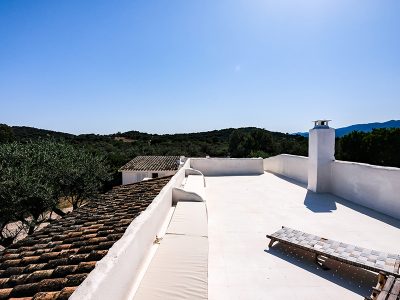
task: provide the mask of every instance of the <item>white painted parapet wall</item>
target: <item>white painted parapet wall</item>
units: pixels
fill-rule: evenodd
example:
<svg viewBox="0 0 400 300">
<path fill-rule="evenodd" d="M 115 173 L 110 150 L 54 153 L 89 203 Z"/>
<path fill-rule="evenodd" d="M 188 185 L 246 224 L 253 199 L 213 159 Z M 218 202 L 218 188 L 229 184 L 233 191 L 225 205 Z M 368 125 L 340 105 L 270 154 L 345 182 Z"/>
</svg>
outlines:
<svg viewBox="0 0 400 300">
<path fill-rule="evenodd" d="M 247 175 L 259 175 L 264 173 L 263 162 L 263 158 L 190 158 L 190 167 L 197 170 L 201 171 L 205 176 L 224 176 Z"/>
<path fill-rule="evenodd" d="M 384 167 L 366 164 L 352 162 L 348 162 L 335 160 L 331 164 L 331 174 L 328 192 L 357 204 L 367 207 L 395 218 L 400 219 L 400 168 Z M 308 163 L 308 157 L 296 156 L 284 154 L 264 159 L 264 170 L 273 173 L 285 176 L 303 183 L 307 183 Z"/>
<path fill-rule="evenodd" d="M 285 154 L 281 154 L 270 158 L 264 159 L 264 170 L 273 173 L 282 175 L 293 179 L 302 183 L 307 184 L 308 176 L 308 157 L 291 155 Z"/>
<path fill-rule="evenodd" d="M 335 160 L 330 167 L 332 172 L 330 188 L 331 193 L 338 196 L 396 218 L 400 220 L 400 168 L 384 167 L 366 164 L 351 162 L 339 161 Z"/>
</svg>

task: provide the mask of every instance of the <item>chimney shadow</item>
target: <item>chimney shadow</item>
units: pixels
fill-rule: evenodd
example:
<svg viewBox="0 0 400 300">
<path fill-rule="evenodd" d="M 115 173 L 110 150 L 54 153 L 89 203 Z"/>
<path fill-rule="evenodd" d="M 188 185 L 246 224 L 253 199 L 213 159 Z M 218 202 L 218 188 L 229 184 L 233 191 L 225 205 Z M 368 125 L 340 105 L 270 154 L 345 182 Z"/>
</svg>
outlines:
<svg viewBox="0 0 400 300">
<path fill-rule="evenodd" d="M 397 228 L 400 229 L 400 220 L 394 218 L 361 205 L 328 193 L 315 193 L 308 190 L 305 197 L 304 201 L 304 205 L 310 210 L 316 213 L 330 213 L 334 212 L 337 208 L 337 204 L 342 205 L 353 210 L 365 215 L 369 217 L 380 221 Z"/>
<path fill-rule="evenodd" d="M 333 213 L 331 212 L 337 209 L 335 198 L 332 195 L 328 194 L 320 194 L 312 192 L 308 190 L 306 194 L 306 196 L 304 200 L 304 204 L 306 208 L 316 213 Z"/>
<path fill-rule="evenodd" d="M 339 197 L 335 196 L 334 195 L 336 203 L 338 203 L 362 214 L 369 216 L 369 217 L 380 221 L 397 228 L 400 229 L 400 220 L 395 218 L 376 211 L 374 210 L 361 205 Z"/>
<path fill-rule="evenodd" d="M 365 215 L 369 217 L 380 221 L 397 228 L 400 229 L 400 220 L 395 218 L 376 211 L 351 201 L 329 193 L 315 193 L 308 190 L 307 191 L 303 204 L 304 203 L 305 207 L 311 211 L 317 213 L 332 213 L 337 210 L 337 204 L 345 206 L 353 210 Z M 302 188 L 307 189 L 307 185 L 298 181 L 276 173 L 268 172 L 279 178 L 291 183 L 297 186 Z"/>
</svg>

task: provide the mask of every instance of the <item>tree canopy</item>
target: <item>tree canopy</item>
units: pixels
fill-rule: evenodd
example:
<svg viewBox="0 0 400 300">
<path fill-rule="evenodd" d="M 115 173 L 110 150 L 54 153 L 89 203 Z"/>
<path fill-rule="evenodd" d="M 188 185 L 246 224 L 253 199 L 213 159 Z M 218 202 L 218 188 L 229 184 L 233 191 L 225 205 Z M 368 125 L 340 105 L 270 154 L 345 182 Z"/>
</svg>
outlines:
<svg viewBox="0 0 400 300">
<path fill-rule="evenodd" d="M 385 166 L 400 167 L 400 158 L 399 154 L 400 148 L 400 128 L 386 128 L 382 129 L 374 129 L 370 132 L 365 132 L 355 131 L 337 140 L 336 158 L 338 159 L 350 161 L 366 163 Z"/>
<path fill-rule="evenodd" d="M 238 129 L 232 132 L 229 139 L 229 152 L 232 157 L 262 157 L 264 158 L 282 153 L 301 155 L 307 155 L 308 144 L 308 140 L 301 136 L 278 133 L 274 133 L 258 128 L 244 128 L 242 129 Z"/>
<path fill-rule="evenodd" d="M 0 143 L 5 143 L 10 142 L 14 140 L 14 134 L 12 128 L 5 124 L 0 124 Z"/>
<path fill-rule="evenodd" d="M 22 143 L 17 142 L 0 144 L 0 244 L 5 245 L 10 244 L 22 229 L 29 234 L 33 233 L 40 224 L 47 220 L 47 216 L 50 211 L 56 211 L 62 215 L 62 211 L 57 207 L 61 198 L 67 199 L 76 208 L 96 195 L 100 190 L 104 181 L 109 179 L 108 169 L 101 157 L 94 156 L 83 149 L 76 148 L 69 144 L 48 140 L 39 140 L 34 142 Z M 9 223 L 18 222 L 19 227 L 10 229 Z"/>
</svg>

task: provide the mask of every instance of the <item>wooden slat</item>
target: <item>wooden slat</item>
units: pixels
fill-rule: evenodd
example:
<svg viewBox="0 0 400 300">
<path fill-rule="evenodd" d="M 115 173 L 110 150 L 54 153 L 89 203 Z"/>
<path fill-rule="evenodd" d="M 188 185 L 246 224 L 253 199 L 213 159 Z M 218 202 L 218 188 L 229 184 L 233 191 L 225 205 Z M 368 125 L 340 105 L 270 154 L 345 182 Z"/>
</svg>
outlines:
<svg viewBox="0 0 400 300">
<path fill-rule="evenodd" d="M 383 292 L 380 292 L 377 298 L 377 300 L 386 300 L 388 295 L 389 294 L 385 291 L 381 291 Z"/>
<path fill-rule="evenodd" d="M 392 287 L 394 283 L 395 279 L 393 276 L 389 276 L 387 279 L 385 284 L 382 290 L 383 291 L 384 291 L 389 293 L 392 288 Z"/>
<path fill-rule="evenodd" d="M 284 243 L 295 246 L 318 255 L 323 255 L 329 258 L 346 263 L 369 270 L 376 272 L 383 272 L 389 275 L 400 276 L 396 268 L 400 260 L 400 256 L 397 254 L 392 254 L 355 246 L 350 244 L 343 243 L 303 232 L 286 227 L 282 227 L 279 231 L 267 236 L 271 241 L 275 240 Z"/>
<path fill-rule="evenodd" d="M 398 259 L 395 264 L 395 272 L 400 273 L 400 259 Z"/>
<path fill-rule="evenodd" d="M 396 279 L 396 280 L 391 291 L 391 293 L 397 296 L 399 296 L 400 294 L 400 279 Z"/>
</svg>

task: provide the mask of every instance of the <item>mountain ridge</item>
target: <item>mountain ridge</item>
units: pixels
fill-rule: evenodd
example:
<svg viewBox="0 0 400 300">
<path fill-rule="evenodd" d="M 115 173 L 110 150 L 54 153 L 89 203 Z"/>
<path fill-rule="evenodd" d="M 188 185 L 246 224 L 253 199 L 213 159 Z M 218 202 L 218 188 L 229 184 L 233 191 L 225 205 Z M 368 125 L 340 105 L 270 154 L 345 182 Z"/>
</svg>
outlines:
<svg viewBox="0 0 400 300">
<path fill-rule="evenodd" d="M 15 134 L 20 138 L 35 137 L 46 137 L 50 136 L 68 139 L 76 137 L 94 136 L 111 138 L 115 139 L 119 137 L 123 137 L 135 139 L 150 139 L 154 137 L 168 137 L 175 136 L 179 137 L 190 135 L 199 135 L 225 133 L 238 129 L 247 130 L 257 128 L 255 127 L 227 128 L 207 131 L 186 133 L 162 134 L 154 134 L 132 130 L 124 132 L 120 132 L 109 134 L 96 134 L 92 133 L 82 134 L 73 134 L 39 128 L 24 126 L 10 126 Z M 374 129 L 385 128 L 400 128 L 400 120 L 391 120 L 383 122 L 376 122 L 355 124 L 340 128 L 336 128 L 336 137 L 341 137 L 350 133 L 353 131 L 369 132 Z M 299 135 L 304 137 L 308 137 L 308 132 L 297 132 L 292 135 Z M 282 135 L 286 135 L 286 133 L 279 132 L 275 132 L 263 129 L 274 134 Z"/>
<path fill-rule="evenodd" d="M 400 120 L 388 120 L 390 121 L 381 122 L 363 123 L 350 125 L 345 127 L 337 128 L 335 129 L 336 133 L 336 137 L 342 137 L 354 131 L 369 132 L 370 132 L 374 129 L 385 128 L 400 128 Z M 308 137 L 309 133 L 307 132 L 297 132 L 299 133 L 294 133 L 305 137 Z"/>
</svg>

